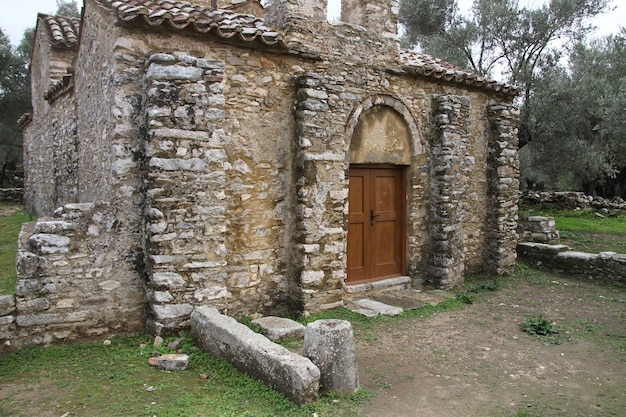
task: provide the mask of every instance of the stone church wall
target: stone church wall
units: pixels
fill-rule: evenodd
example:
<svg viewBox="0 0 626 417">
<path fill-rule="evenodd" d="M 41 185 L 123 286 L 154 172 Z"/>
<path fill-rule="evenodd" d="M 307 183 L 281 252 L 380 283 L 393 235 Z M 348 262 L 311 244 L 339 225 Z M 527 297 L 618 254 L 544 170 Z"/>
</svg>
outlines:
<svg viewBox="0 0 626 417">
<path fill-rule="evenodd" d="M 504 274 L 514 266 L 517 188 L 516 111 L 485 91 L 408 73 L 395 67 L 396 42 L 352 25 L 309 20 L 274 13 L 298 6 L 298 1 L 280 1 L 266 12 L 289 30 L 286 41 L 291 50 L 202 36 L 182 31 L 120 23 L 93 2 L 87 2 L 74 89 L 58 101 L 71 114 L 73 102 L 82 113 L 75 125 L 76 139 L 72 154 L 80 161 L 76 171 L 77 204 L 65 204 L 58 219 L 43 219 L 31 230 L 23 231 L 18 294 L 12 300 L 0 298 L 0 310 L 8 313 L 0 321 L 0 336 L 23 345 L 29 333 L 34 344 L 134 331 L 145 325 L 152 333 L 171 333 L 188 327 L 190 314 L 196 306 L 210 306 L 237 318 L 255 313 L 272 314 L 314 312 L 342 305 L 345 290 L 348 199 L 351 139 L 360 117 L 377 106 L 388 109 L 405 122 L 409 142 L 408 158 L 393 160 L 384 155 L 375 162 L 406 166 L 406 265 L 413 284 L 428 283 L 448 287 L 461 283 L 466 273 L 482 269 Z M 70 131 L 72 117 L 68 113 L 63 129 Z M 59 149 L 69 149 L 72 141 L 59 142 Z M 317 14 L 324 6 L 308 2 Z"/>
<path fill-rule="evenodd" d="M 60 205 L 77 200 L 76 120 L 74 96 L 70 89 L 57 97 L 46 99 L 46 95 L 51 86 L 60 80 L 70 66 L 74 53 L 73 51 L 50 48 L 45 34 L 41 29 L 36 32 L 35 47 L 32 59 L 32 79 L 33 111 L 39 116 L 27 125 L 24 136 L 24 156 L 25 184 L 24 202 L 28 211 L 41 215 L 48 215 Z"/>
</svg>

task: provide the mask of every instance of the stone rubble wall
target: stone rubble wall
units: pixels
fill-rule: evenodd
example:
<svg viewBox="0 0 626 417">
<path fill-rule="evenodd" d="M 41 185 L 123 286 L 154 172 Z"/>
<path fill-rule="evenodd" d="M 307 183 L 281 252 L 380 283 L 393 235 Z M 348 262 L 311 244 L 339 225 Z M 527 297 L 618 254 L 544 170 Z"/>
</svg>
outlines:
<svg viewBox="0 0 626 417">
<path fill-rule="evenodd" d="M 520 113 L 516 105 L 499 102 L 491 102 L 488 108 L 488 114 L 490 125 L 490 139 L 488 148 L 489 154 L 487 174 L 490 198 L 488 232 L 487 238 L 488 252 L 487 258 L 490 271 L 500 275 L 505 275 L 513 273 L 516 267 L 516 244 L 519 238 L 517 231 L 517 225 L 519 218 L 518 199 L 519 201 L 520 171 L 518 152 L 518 128 Z"/>
<path fill-rule="evenodd" d="M 143 331 L 145 321 L 145 296 L 144 279 L 137 271 L 136 259 L 137 243 L 124 231 L 124 219 L 119 217 L 116 208 L 106 203 L 84 203 L 80 204 L 69 204 L 56 211 L 57 218 L 42 218 L 36 222 L 24 224 L 20 233 L 16 264 L 18 276 L 16 294 L 0 297 L 0 351 L 4 352 L 18 349 L 26 345 L 43 345 L 79 340 L 90 340 Z"/>
<path fill-rule="evenodd" d="M 35 36 L 31 67 L 31 81 L 33 113 L 37 115 L 24 129 L 23 144 L 25 181 L 24 202 L 26 209 L 33 214 L 42 215 L 50 215 L 59 205 L 77 201 L 77 130 L 75 108 L 75 98 L 73 91 L 69 91 L 54 100 L 45 100 L 44 96 L 53 82 L 66 75 L 66 71 L 75 55 L 75 51 L 53 49 L 49 45 L 44 29 L 40 28 Z"/>
<path fill-rule="evenodd" d="M 292 163 L 293 131 L 290 118 L 294 92 L 290 86 L 293 63 L 288 56 L 262 54 L 254 51 L 181 38 L 173 38 L 170 45 L 175 52 L 155 52 L 146 59 L 143 83 L 146 93 L 144 113 L 146 128 L 146 193 L 148 293 L 151 316 L 147 328 L 167 332 L 188 326 L 189 313 L 197 305 L 212 306 L 239 318 L 258 312 L 279 315 L 298 309 L 292 297 L 292 231 L 295 225 Z M 156 41 L 150 34 L 134 39 L 134 47 L 140 49 Z"/>
<path fill-rule="evenodd" d="M 526 191 L 520 197 L 520 205 L 524 208 L 538 208 L 547 209 L 574 210 L 588 208 L 595 210 L 604 214 L 626 212 L 626 203 L 621 197 L 616 197 L 611 199 L 595 196 L 588 196 L 581 192 L 540 192 Z"/>
<path fill-rule="evenodd" d="M 21 203 L 23 200 L 24 192 L 24 188 L 0 188 L 0 202 L 10 202 Z"/>
<path fill-rule="evenodd" d="M 468 188 L 464 181 L 467 177 L 467 152 L 469 137 L 466 124 L 471 100 L 465 97 L 435 95 L 433 99 L 432 109 L 434 126 L 431 145 L 431 182 L 430 213 L 431 211 L 428 279 L 438 287 L 451 288 L 463 282 L 465 265 L 465 251 L 462 226 L 466 211 L 463 206 L 462 200 Z"/>
<path fill-rule="evenodd" d="M 369 30 L 379 34 L 384 38 L 395 40 L 398 38 L 398 24 L 399 0 L 372 0 L 368 1 L 358 0 L 342 0 L 341 5 L 341 21 L 347 23 L 359 25 Z"/>
<path fill-rule="evenodd" d="M 618 254 L 614 252 L 603 252 L 596 254 L 573 251 L 566 245 L 553 245 L 529 242 L 524 242 L 517 245 L 517 252 L 520 259 L 530 262 L 554 272 L 561 274 L 577 276 L 592 280 L 622 284 L 626 282 L 626 254 Z"/>
</svg>

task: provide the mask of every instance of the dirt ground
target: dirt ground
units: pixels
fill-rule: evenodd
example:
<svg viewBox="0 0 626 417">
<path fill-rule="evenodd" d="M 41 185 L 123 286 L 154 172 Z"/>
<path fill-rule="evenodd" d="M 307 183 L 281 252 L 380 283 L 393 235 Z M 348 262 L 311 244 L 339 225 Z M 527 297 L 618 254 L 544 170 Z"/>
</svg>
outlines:
<svg viewBox="0 0 626 417">
<path fill-rule="evenodd" d="M 509 282 L 503 289 L 483 296 L 482 300 L 457 311 L 441 313 L 418 320 L 395 321 L 385 329 L 366 335 L 357 335 L 361 384 L 378 393 L 362 416 L 390 417 L 551 416 L 626 416 L 626 291 L 589 282 L 545 276 L 530 278 L 534 282 L 523 281 Z M 563 341 L 557 344 L 521 332 L 520 323 L 539 313 L 556 322 L 556 326 L 563 329 L 558 336 Z"/>
</svg>

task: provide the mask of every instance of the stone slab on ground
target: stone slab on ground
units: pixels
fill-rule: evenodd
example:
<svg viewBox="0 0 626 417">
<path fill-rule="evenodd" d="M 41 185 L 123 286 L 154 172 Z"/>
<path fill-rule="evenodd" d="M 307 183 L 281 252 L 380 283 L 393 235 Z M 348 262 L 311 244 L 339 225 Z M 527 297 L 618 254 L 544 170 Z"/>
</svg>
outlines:
<svg viewBox="0 0 626 417">
<path fill-rule="evenodd" d="M 379 313 L 373 310 L 364 308 L 360 308 L 356 306 L 352 305 L 348 305 L 347 308 L 351 311 L 369 318 L 373 318 L 377 316 L 378 316 Z"/>
<path fill-rule="evenodd" d="M 445 301 L 447 297 L 431 291 L 424 292 L 416 292 L 414 296 L 416 300 L 435 306 Z"/>
<path fill-rule="evenodd" d="M 389 316 L 395 316 L 401 314 L 403 311 L 403 309 L 399 307 L 393 306 L 380 302 L 370 299 L 362 299 L 360 300 L 355 300 L 354 303 L 359 307 L 377 312 L 379 314 Z"/>
<path fill-rule="evenodd" d="M 400 307 L 406 310 L 413 310 L 421 307 L 425 305 L 425 303 L 408 294 L 404 291 L 395 291 L 391 292 L 388 292 L 372 295 L 372 299 L 379 302 L 398 307 Z"/>
<path fill-rule="evenodd" d="M 440 296 L 447 299 L 455 299 L 456 297 L 456 295 L 446 291 L 445 290 L 435 289 L 436 290 L 431 290 L 427 291 L 428 294 L 432 294 L 435 295 Z"/>
<path fill-rule="evenodd" d="M 293 320 L 287 318 L 272 316 L 266 316 L 251 321 L 251 324 L 259 328 L 262 334 L 266 335 L 270 340 L 274 341 L 283 340 L 289 338 L 304 338 L 305 326 Z"/>
<path fill-rule="evenodd" d="M 215 308 L 203 307 L 198 307 L 191 313 L 191 334 L 201 348 L 219 358 L 230 362 L 241 371 L 264 382 L 274 389 L 282 393 L 297 404 L 301 405 L 317 400 L 319 387 L 320 375 L 319 369 L 308 359 L 296 354 L 273 342 L 230 317 L 220 314 Z"/>
</svg>

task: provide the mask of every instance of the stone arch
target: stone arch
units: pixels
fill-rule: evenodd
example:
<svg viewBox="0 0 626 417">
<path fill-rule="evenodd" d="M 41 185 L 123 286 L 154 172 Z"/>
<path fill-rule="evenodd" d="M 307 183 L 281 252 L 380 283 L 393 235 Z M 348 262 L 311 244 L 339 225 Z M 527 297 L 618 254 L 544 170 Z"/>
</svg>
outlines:
<svg viewBox="0 0 626 417">
<path fill-rule="evenodd" d="M 424 153 L 424 147 L 421 135 L 416 122 L 408 107 L 397 98 L 387 95 L 375 95 L 367 98 L 355 108 L 348 121 L 346 129 L 346 151 L 348 163 L 381 163 L 401 165 L 410 165 L 414 158 Z"/>
</svg>

